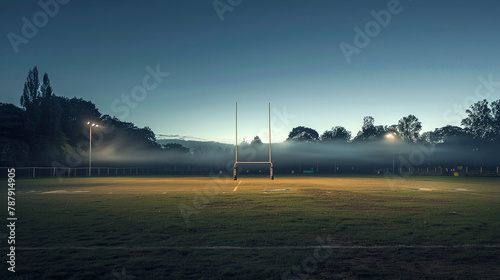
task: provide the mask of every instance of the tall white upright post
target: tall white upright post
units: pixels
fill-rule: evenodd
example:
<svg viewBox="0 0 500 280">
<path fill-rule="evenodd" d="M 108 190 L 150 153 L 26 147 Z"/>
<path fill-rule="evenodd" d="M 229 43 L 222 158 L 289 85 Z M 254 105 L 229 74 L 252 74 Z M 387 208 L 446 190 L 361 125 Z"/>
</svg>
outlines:
<svg viewBox="0 0 500 280">
<path fill-rule="evenodd" d="M 235 141 L 235 162 L 238 162 L 238 158 L 237 154 L 238 150 L 238 145 L 237 134 L 238 136 L 237 127 L 238 123 L 237 112 L 237 103 L 236 101 L 235 110 Z"/>
<path fill-rule="evenodd" d="M 92 125 L 88 128 L 90 128 L 90 132 L 88 133 L 90 133 L 89 137 L 90 141 L 89 146 L 89 175 L 87 176 L 91 176 L 91 158 L 92 150 L 91 152 L 92 144 Z"/>
<path fill-rule="evenodd" d="M 270 172 L 270 179 L 273 180 L 274 180 L 274 175 L 273 171 L 271 147 L 271 122 L 270 105 L 270 101 L 268 105 L 268 109 L 269 127 L 269 154 Z"/>
<path fill-rule="evenodd" d="M 270 105 L 270 101 L 269 104 L 269 162 L 273 162 L 271 160 L 271 122 Z"/>
<path fill-rule="evenodd" d="M 238 153 L 238 143 L 237 134 L 238 136 L 237 129 L 238 122 L 237 119 L 237 101 L 235 104 L 235 163 L 233 167 L 233 180 L 237 180 L 237 171 Z"/>
</svg>

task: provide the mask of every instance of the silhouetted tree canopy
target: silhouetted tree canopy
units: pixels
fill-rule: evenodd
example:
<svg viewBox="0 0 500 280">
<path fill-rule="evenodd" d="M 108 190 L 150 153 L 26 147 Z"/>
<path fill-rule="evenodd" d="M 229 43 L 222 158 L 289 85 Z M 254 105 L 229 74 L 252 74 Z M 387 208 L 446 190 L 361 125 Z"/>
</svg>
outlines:
<svg viewBox="0 0 500 280">
<path fill-rule="evenodd" d="M 470 143 L 472 139 L 472 135 L 467 133 L 465 130 L 460 127 L 449 125 L 441 128 L 437 128 L 432 132 L 430 132 L 427 142 L 434 144 L 442 144 L 444 143 L 456 145 L 462 143 Z"/>
<path fill-rule="evenodd" d="M 44 73 L 42 84 L 40 88 L 40 93 L 42 97 L 50 97 L 54 94 L 53 91 L 52 87 L 50 83 L 50 80 L 47 73 Z"/>
<path fill-rule="evenodd" d="M 168 152 L 182 154 L 188 154 L 190 151 L 190 149 L 185 147 L 180 144 L 176 143 L 170 143 L 162 145 L 163 149 Z"/>
<path fill-rule="evenodd" d="M 117 118 L 106 115 L 102 117 L 102 126 L 105 143 L 115 141 L 115 143 L 129 143 L 128 145 L 122 144 L 120 148 L 125 150 L 136 149 L 156 149 L 162 147 L 157 142 L 154 132 L 149 127 L 139 128 L 130 122 L 121 121 Z"/>
<path fill-rule="evenodd" d="M 325 131 L 321 136 L 321 141 L 324 142 L 344 142 L 344 143 L 348 142 L 351 138 L 351 132 L 345 129 L 344 127 L 340 126 L 332 127 L 332 128 L 333 129 Z"/>
<path fill-rule="evenodd" d="M 467 117 L 463 119 L 461 123 L 465 128 L 467 132 L 472 134 L 475 139 L 480 139 L 488 141 L 495 141 L 495 139 L 498 139 L 500 132 L 500 99 L 491 103 L 491 109 L 488 102 L 485 98 L 484 100 L 475 103 L 469 107 L 466 111 Z"/>
<path fill-rule="evenodd" d="M 259 136 L 255 136 L 253 140 L 252 139 L 251 144 L 257 146 L 263 144 Z"/>
<path fill-rule="evenodd" d="M 62 110 L 61 123 L 61 127 L 68 138 L 68 143 L 72 146 L 76 146 L 79 141 L 85 139 L 89 129 L 87 125 L 88 121 L 96 122 L 100 121 L 105 122 L 106 117 L 101 118 L 101 114 L 93 103 L 79 98 L 74 97 L 70 99 L 64 97 L 60 97 L 59 100 Z"/>
<path fill-rule="evenodd" d="M 28 110 L 30 105 L 35 103 L 37 99 L 39 96 L 40 88 L 40 84 L 38 74 L 38 70 L 36 66 L 31 70 L 29 70 L 28 75 L 26 81 L 24 85 L 23 93 L 20 100 L 21 106 L 26 110 Z"/>
<path fill-rule="evenodd" d="M 29 149 L 28 140 L 24 131 L 25 112 L 22 109 L 11 104 L 0 103 L 0 166 L 23 166 L 29 159 Z"/>
<path fill-rule="evenodd" d="M 383 138 L 388 128 L 381 125 L 375 126 L 374 123 L 374 118 L 370 116 L 365 116 L 363 120 L 363 124 L 361 129 L 353 140 L 355 142 L 360 142 L 378 140 L 384 139 Z"/>
<path fill-rule="evenodd" d="M 422 127 L 421 123 L 417 117 L 413 115 L 409 115 L 399 120 L 397 128 L 398 135 L 405 141 L 408 142 L 417 142 L 418 138 L 419 138 L 419 134 Z"/>
<path fill-rule="evenodd" d="M 287 141 L 302 142 L 314 142 L 318 140 L 319 139 L 319 135 L 317 131 L 313 129 L 306 127 L 303 126 L 299 126 L 292 129 L 288 136 Z"/>
<path fill-rule="evenodd" d="M 49 76 L 46 72 L 40 84 L 38 68 L 34 67 L 28 73 L 20 100 L 22 109 L 10 104 L 0 104 L 0 112 L 1 128 L 0 137 L 2 162 L 5 167 L 12 163 L 18 166 L 28 165 L 35 166 L 51 166 L 56 162 L 65 161 L 68 154 L 84 153 L 88 148 L 89 127 L 86 122 L 92 121 L 101 125 L 93 130 L 93 144 L 96 148 L 111 147 L 116 151 L 128 151 L 136 149 L 145 149 L 163 151 L 161 146 L 156 142 L 155 134 L 149 127 L 139 128 L 132 123 L 121 121 L 114 117 L 103 116 L 92 102 L 75 97 L 70 99 L 65 97 L 55 96 Z"/>
</svg>

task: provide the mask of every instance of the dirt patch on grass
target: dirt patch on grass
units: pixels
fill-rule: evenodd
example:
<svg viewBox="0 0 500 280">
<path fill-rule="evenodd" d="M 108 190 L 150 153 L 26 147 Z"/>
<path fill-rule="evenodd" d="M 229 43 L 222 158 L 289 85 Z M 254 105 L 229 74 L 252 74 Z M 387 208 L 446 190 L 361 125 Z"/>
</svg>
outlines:
<svg viewBox="0 0 500 280">
<path fill-rule="evenodd" d="M 262 191 L 266 193 L 279 192 L 286 192 L 290 191 L 290 189 L 280 188 L 278 189 L 269 189 Z"/>
</svg>

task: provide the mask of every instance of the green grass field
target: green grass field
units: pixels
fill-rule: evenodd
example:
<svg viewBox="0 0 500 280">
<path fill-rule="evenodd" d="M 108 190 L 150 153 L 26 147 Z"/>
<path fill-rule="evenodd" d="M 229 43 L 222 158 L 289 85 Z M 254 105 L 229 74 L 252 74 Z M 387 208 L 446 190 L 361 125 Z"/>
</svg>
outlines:
<svg viewBox="0 0 500 280">
<path fill-rule="evenodd" d="M 16 270 L 15 279 L 500 279 L 500 180 L 496 178 L 416 177 L 399 180 L 376 177 L 277 177 L 273 182 L 265 177 L 242 177 L 237 182 L 224 177 L 163 177 L 87 178 L 18 180 L 16 187 Z"/>
</svg>

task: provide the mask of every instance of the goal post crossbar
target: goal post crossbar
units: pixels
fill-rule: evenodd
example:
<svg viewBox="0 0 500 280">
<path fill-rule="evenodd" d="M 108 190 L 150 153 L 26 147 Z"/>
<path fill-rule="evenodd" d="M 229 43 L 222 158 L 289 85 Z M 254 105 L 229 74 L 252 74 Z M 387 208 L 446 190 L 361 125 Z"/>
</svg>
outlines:
<svg viewBox="0 0 500 280">
<path fill-rule="evenodd" d="M 238 159 L 238 114 L 237 103 L 236 101 L 235 108 L 235 162 L 233 168 L 233 179 L 237 181 L 237 165 L 240 164 L 270 164 L 270 176 L 271 180 L 274 180 L 273 166 L 272 162 L 271 145 L 271 122 L 270 105 L 270 101 L 268 104 L 268 112 L 269 134 L 269 142 L 268 155 L 269 161 L 253 162 L 239 162 Z"/>
<path fill-rule="evenodd" d="M 272 162 L 235 162 L 235 164 L 271 164 L 272 167 Z"/>
</svg>

